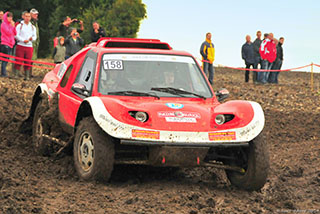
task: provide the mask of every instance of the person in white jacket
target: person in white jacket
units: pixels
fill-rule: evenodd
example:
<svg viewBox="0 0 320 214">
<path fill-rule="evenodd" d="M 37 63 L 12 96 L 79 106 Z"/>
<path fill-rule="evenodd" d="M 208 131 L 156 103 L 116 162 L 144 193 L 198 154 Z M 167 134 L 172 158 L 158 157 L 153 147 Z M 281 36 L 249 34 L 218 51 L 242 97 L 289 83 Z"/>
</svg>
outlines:
<svg viewBox="0 0 320 214">
<path fill-rule="evenodd" d="M 16 37 L 15 37 L 17 41 L 16 52 L 16 57 L 22 58 L 30 60 L 32 59 L 33 51 L 33 49 L 32 42 L 36 40 L 37 38 L 36 27 L 30 22 L 31 18 L 31 15 L 28 11 L 24 16 L 24 20 L 16 26 L 16 30 L 17 32 Z M 25 80 L 29 80 L 30 78 L 31 62 L 29 61 L 25 61 L 18 59 L 17 58 L 17 62 L 26 64 L 28 65 L 24 65 L 25 76 Z M 21 65 L 19 64 L 15 64 L 15 69 L 18 73 L 20 71 Z"/>
</svg>

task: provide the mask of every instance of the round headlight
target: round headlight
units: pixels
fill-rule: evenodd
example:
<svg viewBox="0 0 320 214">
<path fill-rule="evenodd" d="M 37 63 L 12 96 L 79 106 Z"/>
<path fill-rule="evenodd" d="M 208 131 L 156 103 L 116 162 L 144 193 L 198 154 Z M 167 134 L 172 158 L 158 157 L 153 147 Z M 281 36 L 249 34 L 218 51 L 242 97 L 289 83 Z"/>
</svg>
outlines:
<svg viewBox="0 0 320 214">
<path fill-rule="evenodd" d="M 215 119 L 216 124 L 221 125 L 225 123 L 225 116 L 220 114 L 221 115 L 217 115 Z"/>
<path fill-rule="evenodd" d="M 147 114 L 144 112 L 136 112 L 135 117 L 135 119 L 141 122 L 145 122 L 148 118 Z"/>
</svg>

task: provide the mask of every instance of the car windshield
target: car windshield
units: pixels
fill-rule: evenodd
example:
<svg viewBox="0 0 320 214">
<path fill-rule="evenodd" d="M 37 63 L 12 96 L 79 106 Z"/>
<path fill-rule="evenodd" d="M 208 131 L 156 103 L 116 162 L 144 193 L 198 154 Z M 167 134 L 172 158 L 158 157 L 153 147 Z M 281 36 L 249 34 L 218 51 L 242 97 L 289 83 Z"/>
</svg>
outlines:
<svg viewBox="0 0 320 214">
<path fill-rule="evenodd" d="M 164 55 L 138 54 L 104 54 L 102 57 L 99 79 L 98 91 L 102 94 L 107 95 L 137 96 L 140 92 L 140 96 L 145 96 L 149 94 L 149 96 L 166 97 L 194 97 L 207 98 L 212 97 L 211 91 L 201 71 L 192 57 L 186 56 Z"/>
</svg>

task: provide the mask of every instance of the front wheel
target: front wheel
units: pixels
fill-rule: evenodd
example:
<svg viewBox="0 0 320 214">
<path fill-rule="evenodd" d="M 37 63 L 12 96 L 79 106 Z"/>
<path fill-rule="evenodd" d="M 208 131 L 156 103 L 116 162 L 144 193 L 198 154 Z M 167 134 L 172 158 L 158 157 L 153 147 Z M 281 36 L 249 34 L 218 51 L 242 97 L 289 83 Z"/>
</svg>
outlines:
<svg viewBox="0 0 320 214">
<path fill-rule="evenodd" d="M 49 108 L 45 101 L 41 98 L 36 107 L 34 114 L 32 128 L 32 140 L 34 145 L 34 149 L 37 154 L 45 156 L 50 155 L 51 151 L 51 148 L 50 143 L 48 140 L 44 139 L 42 135 L 45 134 L 49 135 L 49 128 L 47 123 L 42 119 L 43 115 L 48 109 Z"/>
<path fill-rule="evenodd" d="M 73 154 L 74 152 L 74 162 L 76 170 L 80 178 L 86 180 L 99 180 L 108 181 L 111 175 L 113 169 L 114 161 L 114 144 L 112 138 L 103 131 L 95 121 L 92 117 L 87 117 L 80 121 L 79 125 L 76 132 L 75 136 Z"/>
<path fill-rule="evenodd" d="M 249 142 L 249 147 L 245 149 L 242 148 L 235 153 L 236 161 L 233 161 L 232 165 L 234 165 L 244 168 L 244 174 L 238 172 L 230 171 L 226 170 L 227 176 L 231 183 L 232 184 L 240 188 L 252 191 L 259 190 L 263 187 L 266 182 L 269 168 L 269 152 L 267 144 L 264 137 L 261 132 L 256 138 Z"/>
</svg>

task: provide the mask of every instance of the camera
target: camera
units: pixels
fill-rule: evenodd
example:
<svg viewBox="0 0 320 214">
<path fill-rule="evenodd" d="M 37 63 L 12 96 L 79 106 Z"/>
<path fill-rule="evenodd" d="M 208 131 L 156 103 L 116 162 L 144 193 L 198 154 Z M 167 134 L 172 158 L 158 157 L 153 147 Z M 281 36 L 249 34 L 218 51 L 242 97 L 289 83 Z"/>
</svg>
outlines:
<svg viewBox="0 0 320 214">
<path fill-rule="evenodd" d="M 80 20 L 73 20 L 73 23 L 80 23 Z"/>
<path fill-rule="evenodd" d="M 75 31 L 74 36 L 77 36 L 79 34 L 76 32 Z"/>
</svg>

